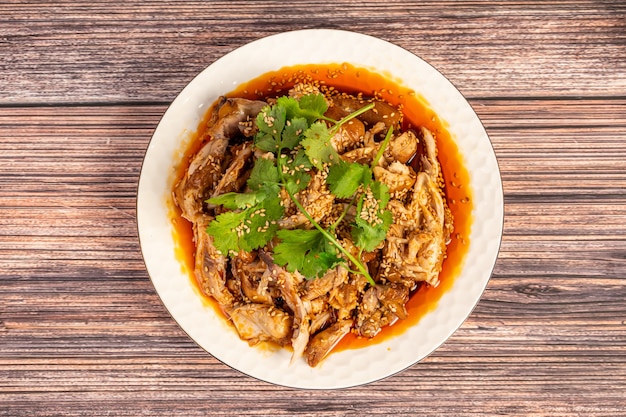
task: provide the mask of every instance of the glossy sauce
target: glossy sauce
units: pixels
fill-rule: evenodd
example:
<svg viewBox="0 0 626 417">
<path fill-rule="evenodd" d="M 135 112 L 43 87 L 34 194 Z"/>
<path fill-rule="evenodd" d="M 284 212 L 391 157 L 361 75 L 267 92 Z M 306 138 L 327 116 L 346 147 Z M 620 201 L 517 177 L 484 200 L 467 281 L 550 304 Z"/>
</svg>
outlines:
<svg viewBox="0 0 626 417">
<path fill-rule="evenodd" d="M 427 127 L 435 137 L 444 180 L 447 201 L 454 218 L 454 229 L 440 276 L 440 284 L 436 287 L 424 285 L 414 292 L 406 306 L 408 313 L 408 319 L 397 321 L 394 325 L 384 327 L 376 337 L 369 339 L 349 334 L 335 347 L 334 351 L 357 348 L 380 343 L 388 338 L 402 333 L 415 324 L 428 312 L 433 310 L 441 297 L 451 286 L 459 273 L 467 251 L 472 220 L 472 201 L 469 186 L 469 176 L 457 147 L 446 128 L 446 123 L 440 120 L 424 99 L 389 76 L 376 73 L 345 64 L 304 65 L 288 67 L 265 74 L 240 86 L 226 96 L 253 99 L 261 99 L 286 95 L 293 85 L 300 82 L 314 82 L 326 89 L 333 89 L 352 94 L 362 93 L 364 97 L 377 97 L 402 108 L 404 114 L 403 129 L 421 126 Z M 171 214 L 176 244 L 176 255 L 183 269 L 195 283 L 194 270 L 194 245 L 191 224 L 180 216 L 180 211 L 171 203 Z M 204 130 L 211 111 L 207 112 L 185 152 L 183 162 L 177 171 L 176 183 L 184 174 L 190 159 L 204 142 Z M 221 314 L 220 309 L 206 297 L 202 297 L 210 304 Z"/>
</svg>

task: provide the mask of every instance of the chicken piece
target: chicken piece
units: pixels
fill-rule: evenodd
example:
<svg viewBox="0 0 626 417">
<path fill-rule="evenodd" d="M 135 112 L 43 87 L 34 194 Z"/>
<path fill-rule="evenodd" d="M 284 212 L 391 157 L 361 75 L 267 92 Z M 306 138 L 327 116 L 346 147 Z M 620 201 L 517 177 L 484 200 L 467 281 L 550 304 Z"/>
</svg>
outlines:
<svg viewBox="0 0 626 417">
<path fill-rule="evenodd" d="M 417 151 L 418 143 L 418 139 L 412 131 L 406 131 L 401 134 L 392 138 L 389 143 L 386 153 L 391 161 L 397 161 L 405 164 L 413 158 Z"/>
<path fill-rule="evenodd" d="M 314 175 L 306 189 L 297 196 L 301 198 L 301 203 L 307 212 L 313 217 L 316 222 L 320 223 L 325 216 L 332 211 L 332 205 L 335 198 L 329 191 L 325 180 L 326 174 L 324 171 L 318 171 Z"/>
<path fill-rule="evenodd" d="M 378 165 L 374 167 L 373 171 L 375 179 L 385 184 L 389 189 L 391 196 L 401 200 L 414 184 L 417 176 L 411 167 L 399 162 L 392 162 L 386 169 Z"/>
<path fill-rule="evenodd" d="M 419 210 L 412 207 L 399 200 L 394 198 L 389 201 L 387 208 L 391 211 L 393 218 L 393 224 L 400 228 L 402 230 L 411 231 L 418 227 L 421 223 L 421 214 Z M 395 236 L 402 236 L 402 233 Z"/>
<path fill-rule="evenodd" d="M 382 256 L 383 258 L 377 274 L 390 282 L 404 282 L 407 278 L 409 282 L 413 281 L 408 277 L 403 277 L 402 272 L 406 257 L 405 256 L 408 240 L 404 235 L 407 229 L 398 223 L 393 223 L 390 227 L 387 233 L 386 240 L 383 245 Z M 418 225 L 410 225 L 414 227 Z"/>
<path fill-rule="evenodd" d="M 351 150 L 344 153 L 340 155 L 342 159 L 348 162 L 355 162 L 360 163 L 366 165 L 370 165 L 372 161 L 376 155 L 378 147 L 372 146 L 362 147 Z"/>
<path fill-rule="evenodd" d="M 366 112 L 358 117 L 364 124 L 366 127 L 375 125 L 380 122 L 384 123 L 387 129 L 393 125 L 395 130 L 399 125 L 402 119 L 402 113 L 395 107 L 381 100 L 371 100 L 376 105 L 373 109 Z M 352 113 L 362 108 L 371 102 L 362 99 L 346 96 L 333 97 L 334 104 L 343 110 L 348 114 Z"/>
<path fill-rule="evenodd" d="M 243 294 L 247 299 L 255 303 L 274 305 L 274 298 L 279 295 L 276 289 L 269 286 L 270 280 L 270 274 L 264 262 L 257 258 L 256 254 L 240 251 L 237 255 L 231 259 L 231 270 L 233 275 L 240 283 L 240 287 Z"/>
<path fill-rule="evenodd" d="M 294 329 L 291 340 L 293 351 L 291 363 L 298 359 L 302 356 L 309 341 L 310 333 L 310 321 L 306 307 L 299 295 L 298 287 L 303 278 L 297 273 L 291 274 L 283 268 L 273 263 L 272 258 L 264 250 L 259 250 L 258 255 L 267 265 L 276 281 L 277 285 L 286 304 L 293 313 L 293 327 Z"/>
<path fill-rule="evenodd" d="M 348 272 L 346 268 L 342 266 L 337 266 L 337 267 L 328 271 L 323 277 L 316 279 L 306 281 L 302 297 L 303 301 L 309 301 L 327 294 L 334 288 L 345 282 L 348 276 Z"/>
<path fill-rule="evenodd" d="M 415 185 L 410 206 L 410 210 L 419 210 L 423 218 L 422 223 L 424 229 L 430 231 L 443 230 L 445 219 L 445 203 L 443 197 L 439 188 L 432 178 L 423 171 L 418 176 Z"/>
<path fill-rule="evenodd" d="M 213 297 L 217 302 L 221 310 L 228 317 L 237 300 L 231 291 L 227 288 L 226 281 L 226 276 L 227 258 L 216 249 L 213 243 L 213 238 L 205 232 L 206 227 L 206 223 L 196 223 L 194 226 L 194 234 L 196 242 L 196 249 L 194 274 L 201 290 L 205 295 Z"/>
<path fill-rule="evenodd" d="M 362 145 L 365 133 L 365 126 L 362 121 L 357 118 L 353 118 L 341 126 L 339 130 L 331 139 L 331 144 L 340 155 L 347 151 Z M 349 115 L 351 113 L 340 106 L 334 105 L 334 101 L 333 101 L 325 114 L 325 116 L 338 121 Z"/>
<path fill-rule="evenodd" d="M 181 210 L 183 217 L 192 222 L 198 221 L 203 215 L 203 202 L 212 195 L 215 187 L 222 176 L 222 165 L 225 159 L 227 147 L 231 138 L 241 134 L 240 124 L 250 118 L 255 117 L 266 103 L 262 101 L 255 101 L 238 98 L 228 98 L 222 97 L 214 108 L 205 133 L 208 141 L 193 157 L 184 176 L 175 187 L 174 194 L 174 200 Z"/>
<path fill-rule="evenodd" d="M 321 329 L 326 327 L 330 324 L 335 321 L 335 316 L 333 311 L 328 302 L 328 295 L 326 294 L 309 301 L 304 301 L 305 307 L 307 311 L 307 315 L 310 321 L 309 331 L 312 336 Z"/>
<path fill-rule="evenodd" d="M 232 310 L 230 318 L 240 337 L 251 345 L 266 341 L 274 342 L 282 346 L 289 344 L 291 338 L 293 319 L 289 314 L 275 307 L 264 304 L 250 303 L 238 307 Z"/>
<path fill-rule="evenodd" d="M 424 280 L 434 286 L 438 285 L 439 281 L 438 276 L 444 260 L 446 247 L 445 224 L 446 219 L 444 201 L 438 187 L 426 173 L 422 172 L 418 176 L 415 187 L 412 205 L 418 207 L 422 217 L 421 228 L 410 233 L 406 257 L 408 264 L 418 264 L 424 275 Z M 417 268 L 413 267 L 414 273 Z"/>
<path fill-rule="evenodd" d="M 362 121 L 357 118 L 355 118 L 343 124 L 335 135 L 331 139 L 331 144 L 336 151 L 340 154 L 357 147 L 363 142 L 365 131 L 365 127 Z M 346 110 L 332 104 L 324 115 L 338 121 L 350 114 Z"/>
<path fill-rule="evenodd" d="M 213 197 L 229 192 L 237 192 L 244 185 L 247 178 L 242 175 L 244 168 L 252 155 L 252 142 L 246 142 L 237 152 L 224 173 L 219 180 L 213 191 L 212 196 Z"/>
<path fill-rule="evenodd" d="M 422 127 L 420 131 L 422 136 L 425 154 L 423 155 L 421 159 L 423 171 L 426 172 L 433 181 L 438 184 L 441 179 L 441 169 L 437 157 L 437 148 L 434 136 L 432 134 L 426 127 Z"/>
<path fill-rule="evenodd" d="M 415 261 L 406 263 L 405 268 L 407 275 L 420 277 L 421 280 L 425 281 L 433 286 L 439 285 L 439 276 L 445 256 L 445 250 L 446 246 L 442 233 L 420 232 L 415 231 L 409 237 L 408 252 L 407 259 L 417 259 L 417 264 Z"/>
<path fill-rule="evenodd" d="M 377 286 L 378 294 L 378 300 L 383 308 L 400 319 L 407 319 L 408 313 L 405 306 L 409 299 L 409 290 L 405 285 L 394 283 Z"/>
<path fill-rule="evenodd" d="M 221 96 L 213 109 L 211 117 L 207 125 L 206 135 L 213 139 L 230 139 L 242 134 L 250 136 L 251 133 L 246 125 L 246 121 L 255 118 L 261 110 L 267 103 L 263 101 L 250 100 L 242 98 L 229 98 Z"/>
<path fill-rule="evenodd" d="M 378 334 L 384 326 L 390 325 L 399 319 L 408 317 L 404 306 L 408 300 L 409 296 L 409 292 L 408 288 L 401 284 L 392 283 L 383 285 L 379 284 L 374 287 L 370 287 L 364 294 L 359 309 L 357 316 L 356 328 L 361 336 L 367 337 L 371 338 Z"/>
<path fill-rule="evenodd" d="M 376 286 L 370 287 L 364 293 L 359 306 L 359 315 L 363 316 L 367 316 L 373 314 L 376 309 L 377 309 L 379 305 Z"/>
<path fill-rule="evenodd" d="M 201 148 L 193 158 L 186 173 L 176 186 L 174 192 L 174 197 L 176 204 L 180 207 L 183 217 L 191 222 L 199 221 L 203 215 L 203 202 L 208 198 L 219 179 L 222 175 L 221 166 L 224 159 L 228 142 L 228 138 L 218 138 L 209 141 Z"/>
<path fill-rule="evenodd" d="M 384 323 L 382 323 L 382 311 L 378 308 L 379 306 L 376 287 L 370 287 L 364 294 L 358 309 L 357 319 L 355 327 L 360 335 L 369 338 L 376 336 L 380 331 Z"/>
<path fill-rule="evenodd" d="M 395 219 L 389 230 L 383 248 L 383 257 L 380 273 L 389 281 L 400 282 L 410 288 L 414 288 L 419 281 L 425 281 L 434 286 L 438 285 L 439 280 L 438 276 L 445 258 L 446 244 L 446 220 L 444 200 L 438 187 L 425 172 L 419 172 L 409 204 L 406 209 L 398 203 L 391 201 L 389 206 Z"/>
<path fill-rule="evenodd" d="M 342 338 L 349 333 L 352 326 L 352 320 L 346 319 L 336 322 L 326 329 L 316 334 L 311 340 L 305 352 L 306 359 L 309 366 L 314 367 L 323 361 Z"/>
<path fill-rule="evenodd" d="M 353 119 L 341 126 L 337 132 L 330 139 L 331 144 L 339 154 L 345 153 L 347 151 L 355 148 L 362 143 L 365 131 L 363 123 L 356 119 Z"/>
<path fill-rule="evenodd" d="M 347 281 L 348 275 L 348 271 L 344 266 L 339 266 L 327 272 L 322 278 L 306 281 L 302 293 L 302 299 L 305 304 L 310 322 L 310 333 L 313 334 L 330 323 L 335 318 L 335 313 L 329 301 L 330 293 Z"/>
<path fill-rule="evenodd" d="M 316 314 L 311 318 L 310 331 L 311 334 L 315 334 L 321 329 L 328 325 L 331 321 L 333 317 L 332 312 L 328 309 L 321 311 Z"/>
<path fill-rule="evenodd" d="M 380 143 L 375 140 L 376 136 L 380 133 L 387 130 L 386 124 L 382 122 L 377 122 L 379 123 L 374 124 L 370 129 L 366 131 L 363 139 L 363 143 L 364 147 L 375 147 L 377 152 Z"/>
<path fill-rule="evenodd" d="M 428 129 L 422 128 L 420 132 L 424 143 L 424 154 L 421 159 L 421 164 L 424 171 L 419 173 L 416 178 L 406 206 L 397 200 L 391 200 L 388 206 L 393 215 L 394 222 L 387 235 L 383 250 L 382 273 L 389 281 L 400 282 L 413 289 L 420 281 L 425 281 L 434 286 L 439 284 L 439 276 L 445 256 L 446 244 L 452 231 L 452 216 L 446 205 L 441 188 L 442 181 L 441 170 L 437 157 L 436 141 Z"/>
<path fill-rule="evenodd" d="M 345 283 L 331 290 L 329 298 L 329 303 L 336 311 L 338 320 L 350 318 L 352 313 L 359 303 L 359 298 L 360 294 L 357 285 L 352 282 Z"/>
<path fill-rule="evenodd" d="M 438 188 L 440 191 L 444 186 L 444 181 L 440 165 L 437 158 L 437 149 L 435 139 L 431 132 L 427 129 L 422 127 L 421 131 L 423 139 L 425 152 L 425 156 L 422 157 L 422 166 L 432 181 Z M 448 243 L 454 229 L 452 213 L 444 199 L 441 205 L 443 212 L 440 210 L 437 211 L 437 215 L 443 218 L 443 222 L 444 242 Z"/>
</svg>

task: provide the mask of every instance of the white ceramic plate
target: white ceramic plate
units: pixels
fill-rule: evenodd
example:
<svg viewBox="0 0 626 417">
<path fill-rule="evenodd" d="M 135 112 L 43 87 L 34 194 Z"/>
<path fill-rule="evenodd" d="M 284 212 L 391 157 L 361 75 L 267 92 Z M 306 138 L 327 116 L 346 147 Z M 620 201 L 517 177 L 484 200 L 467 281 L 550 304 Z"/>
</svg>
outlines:
<svg viewBox="0 0 626 417">
<path fill-rule="evenodd" d="M 333 389 L 365 384 L 394 374 L 418 362 L 436 349 L 463 323 L 479 300 L 488 282 L 498 254 L 503 226 L 503 193 L 498 166 L 490 141 L 480 121 L 466 100 L 448 80 L 427 63 L 402 48 L 373 37 L 346 31 L 313 29 L 276 34 L 250 43 L 230 53 L 213 63 L 188 84 L 171 105 L 161 120 L 147 149 L 139 181 L 137 204 L 137 219 L 142 252 L 149 275 L 165 306 L 184 331 L 199 345 L 216 358 L 235 369 L 258 379 L 289 387 L 317 389 Z M 263 74 L 289 65 L 342 62 L 392 75 L 424 97 L 442 120 L 447 122 L 468 170 L 474 202 L 473 223 L 469 240 L 470 244 L 462 270 L 452 286 L 441 298 L 437 307 L 404 333 L 367 348 L 341 351 L 330 355 L 319 367 L 311 368 L 302 360 L 290 365 L 290 352 L 283 350 L 271 351 L 249 347 L 211 308 L 205 305 L 177 260 L 167 203 L 172 187 L 173 171 L 181 159 L 181 145 L 197 127 L 204 112 L 221 95 L 231 91 L 240 84 Z"/>
</svg>

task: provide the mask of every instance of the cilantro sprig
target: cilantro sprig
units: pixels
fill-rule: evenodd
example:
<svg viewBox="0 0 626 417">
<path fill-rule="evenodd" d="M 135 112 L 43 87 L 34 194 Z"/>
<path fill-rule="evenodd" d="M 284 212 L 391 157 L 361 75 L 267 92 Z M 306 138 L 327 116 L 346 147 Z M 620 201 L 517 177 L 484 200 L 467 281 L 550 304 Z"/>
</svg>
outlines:
<svg viewBox="0 0 626 417">
<path fill-rule="evenodd" d="M 208 203 L 222 206 L 230 210 L 217 216 L 207 227 L 207 233 L 214 237 L 215 246 L 220 252 L 231 255 L 241 250 L 250 251 L 263 247 L 274 239 L 274 262 L 292 272 L 298 271 L 309 279 L 323 276 L 330 269 L 348 260 L 374 286 L 374 281 L 360 258 L 361 252 L 374 250 L 385 237 L 391 223 L 391 213 L 385 208 L 390 197 L 386 185 L 373 180 L 373 169 L 391 136 L 390 128 L 371 166 L 343 161 L 331 145 L 331 139 L 345 123 L 372 108 L 373 103 L 362 108 L 338 121 L 325 117 L 328 106 L 322 94 L 310 94 L 297 99 L 290 97 L 279 97 L 274 104 L 264 107 L 255 119 L 258 131 L 254 139 L 255 146 L 263 151 L 272 153 L 273 157 L 263 157 L 256 160 L 247 183 L 247 190 L 242 193 L 228 193 L 209 199 Z M 312 169 L 328 170 L 327 181 L 328 189 L 336 198 L 350 201 L 338 220 L 328 228 L 321 227 L 295 196 L 309 185 Z M 311 224 L 313 229 L 279 229 L 278 223 L 284 214 L 280 196 L 281 190 L 285 191 L 293 203 Z M 338 240 L 335 229 L 355 203 L 357 215 L 351 227 L 351 234 L 360 253 L 355 257 Z"/>
<path fill-rule="evenodd" d="M 259 158 L 256 162 L 247 181 L 249 191 L 245 193 L 226 193 L 207 200 L 209 204 L 220 205 L 231 210 L 219 215 L 207 226 L 207 233 L 214 237 L 214 244 L 219 251 L 225 254 L 236 254 L 239 250 L 250 251 L 263 247 L 273 238 L 278 228 L 277 221 L 284 215 L 284 209 L 280 204 L 280 199 L 276 198 L 280 190 L 278 169 L 274 161 L 263 158 Z"/>
</svg>

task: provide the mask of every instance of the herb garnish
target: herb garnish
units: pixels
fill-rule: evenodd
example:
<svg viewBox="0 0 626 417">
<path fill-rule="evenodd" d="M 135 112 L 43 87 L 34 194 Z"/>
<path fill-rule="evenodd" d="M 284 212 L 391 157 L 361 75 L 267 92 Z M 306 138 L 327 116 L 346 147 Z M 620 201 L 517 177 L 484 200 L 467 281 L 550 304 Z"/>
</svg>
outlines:
<svg viewBox="0 0 626 417">
<path fill-rule="evenodd" d="M 269 152 L 273 155 L 257 159 L 247 182 L 248 188 L 245 193 L 228 193 L 209 199 L 209 203 L 223 206 L 231 211 L 220 214 L 207 226 L 207 233 L 214 237 L 215 246 L 223 254 L 234 255 L 240 250 L 251 251 L 262 247 L 275 237 L 278 243 L 273 246 L 274 262 L 292 272 L 298 271 L 308 279 L 321 277 L 330 269 L 347 261 L 353 264 L 357 273 L 364 275 L 371 284 L 375 284 L 366 267 L 360 260 L 362 251 L 373 251 L 384 239 L 392 221 L 391 211 L 385 209 L 390 197 L 387 186 L 373 179 L 372 170 L 382 155 L 392 133 L 390 128 L 371 166 L 342 160 L 331 144 L 331 139 L 344 123 L 374 107 L 373 102 L 338 121 L 325 117 L 328 106 L 322 94 L 310 94 L 297 99 L 285 96 L 277 99 L 275 104 L 264 107 L 255 119 L 258 131 L 254 139 L 255 146 L 262 151 Z M 313 169 L 329 171 L 326 180 L 329 190 L 337 199 L 351 200 L 338 220 L 328 228 L 324 228 L 309 214 L 295 195 L 308 187 Z M 284 189 L 294 204 L 313 226 L 313 229 L 279 229 L 278 222 L 285 213 L 279 195 Z M 350 208 L 356 204 L 356 218 L 350 228 L 354 243 L 360 251 L 358 259 L 339 243 L 335 230 Z"/>
</svg>

